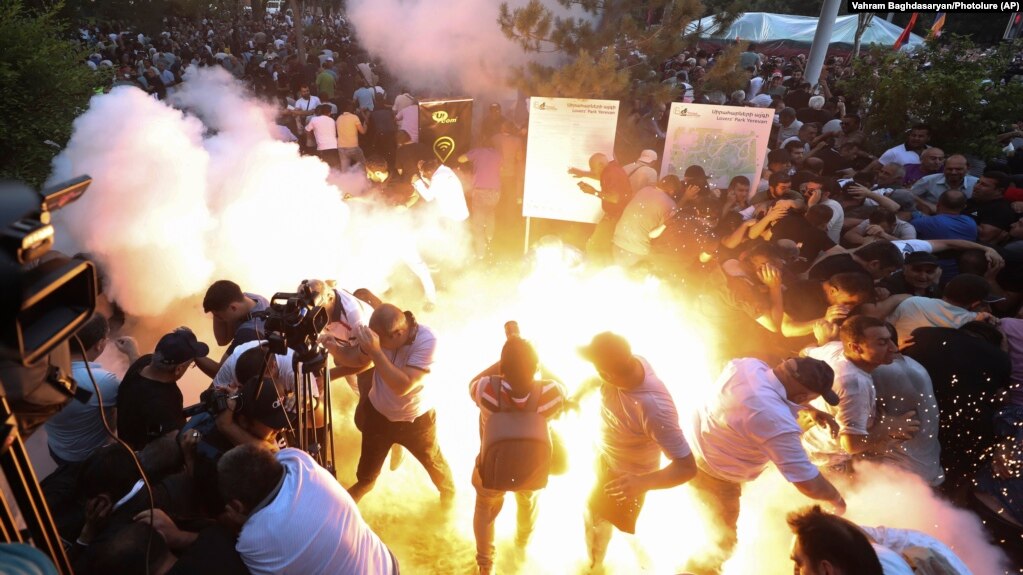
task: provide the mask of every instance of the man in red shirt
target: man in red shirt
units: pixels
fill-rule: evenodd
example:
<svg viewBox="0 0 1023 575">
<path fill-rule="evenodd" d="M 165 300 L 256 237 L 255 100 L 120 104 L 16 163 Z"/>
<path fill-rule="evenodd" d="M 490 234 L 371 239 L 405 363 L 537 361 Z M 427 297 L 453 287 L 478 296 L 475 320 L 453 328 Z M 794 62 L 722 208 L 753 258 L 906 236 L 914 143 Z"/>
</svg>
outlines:
<svg viewBox="0 0 1023 575">
<path fill-rule="evenodd" d="M 617 221 L 634 195 L 628 177 L 621 165 L 615 160 L 610 161 L 604 153 L 595 153 L 589 159 L 589 172 L 575 168 L 570 168 L 569 173 L 578 178 L 586 177 L 600 180 L 600 190 L 585 182 L 578 183 L 581 190 L 600 198 L 604 214 L 587 242 L 587 255 L 592 262 L 603 264 L 610 262 L 612 240 Z"/>
</svg>

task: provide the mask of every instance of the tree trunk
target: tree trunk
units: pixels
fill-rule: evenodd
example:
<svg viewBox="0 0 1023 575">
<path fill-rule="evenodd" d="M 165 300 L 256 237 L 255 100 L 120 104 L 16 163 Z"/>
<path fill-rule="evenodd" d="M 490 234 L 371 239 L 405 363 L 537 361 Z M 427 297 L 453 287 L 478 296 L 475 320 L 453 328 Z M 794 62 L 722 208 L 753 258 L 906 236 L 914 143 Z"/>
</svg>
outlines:
<svg viewBox="0 0 1023 575">
<path fill-rule="evenodd" d="M 858 16 L 853 48 L 853 57 L 858 58 L 860 52 L 861 40 L 862 36 L 865 32 L 874 17 L 874 14 L 868 13 L 860 13 Z"/>
<path fill-rule="evenodd" d="M 289 4 L 292 10 L 292 15 L 294 23 L 294 30 L 298 59 L 303 67 L 306 62 L 306 51 L 304 35 L 303 12 L 304 4 L 303 0 L 290 0 Z"/>
</svg>

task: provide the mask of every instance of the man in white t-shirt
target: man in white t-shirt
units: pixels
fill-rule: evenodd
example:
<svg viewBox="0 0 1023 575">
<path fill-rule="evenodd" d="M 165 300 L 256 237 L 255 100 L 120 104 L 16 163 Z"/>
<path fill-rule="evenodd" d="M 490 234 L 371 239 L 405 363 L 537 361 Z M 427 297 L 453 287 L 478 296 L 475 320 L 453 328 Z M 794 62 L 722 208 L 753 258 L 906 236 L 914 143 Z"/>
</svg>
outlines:
<svg viewBox="0 0 1023 575">
<path fill-rule="evenodd" d="M 372 387 L 359 407 L 362 412 L 357 418 L 362 434 L 361 452 L 356 474 L 358 481 L 348 491 L 357 502 L 373 488 L 388 453 L 394 444 L 400 444 L 422 463 L 440 493 L 442 505 L 447 506 L 453 502 L 454 483 L 451 471 L 440 450 L 436 435 L 436 415 L 427 379 L 433 364 L 437 341 L 431 329 L 416 322 L 413 315 L 389 304 L 381 304 L 373 313 L 367 325 L 356 329 L 358 344 L 374 364 Z"/>
<path fill-rule="evenodd" d="M 602 565 L 614 527 L 626 533 L 633 533 L 647 491 L 675 487 L 692 479 L 696 473 L 696 464 L 679 424 L 678 413 L 671 394 L 644 358 L 633 355 L 629 344 L 622 336 L 609 332 L 604 332 L 595 336 L 589 345 L 579 350 L 584 358 L 593 364 L 600 378 L 587 383 L 575 396 L 576 400 L 589 391 L 599 388 L 601 397 L 602 426 L 597 481 L 589 499 L 586 516 L 586 536 L 591 568 L 596 569 Z M 662 454 L 671 461 L 666 467 L 661 467 Z"/>
<path fill-rule="evenodd" d="M 289 448 L 274 454 L 264 447 L 248 444 L 232 448 L 217 463 L 218 486 L 227 502 L 225 512 L 226 518 L 241 528 L 235 548 L 252 575 L 397 575 L 398 564 L 388 548 L 364 521 L 355 502 L 330 473 L 321 467 L 306 452 Z"/>
<path fill-rule="evenodd" d="M 306 131 L 305 127 L 308 122 L 314 115 L 321 102 L 317 96 L 311 95 L 310 88 L 306 83 L 300 86 L 299 97 L 292 106 L 288 108 L 290 115 L 295 116 L 296 128 L 296 133 L 301 135 L 306 133 L 307 137 L 300 138 L 300 145 L 304 153 L 315 150 L 315 142 Z"/>
<path fill-rule="evenodd" d="M 879 367 L 892 363 L 898 350 L 885 323 L 881 320 L 869 316 L 860 315 L 847 318 L 839 330 L 840 340 L 804 350 L 804 355 L 827 362 L 835 372 L 834 389 L 839 398 L 838 405 L 830 405 L 818 400 L 811 405 L 832 416 L 839 426 L 836 434 L 832 429 L 812 428 L 803 435 L 803 442 L 812 462 L 828 472 L 850 473 L 853 458 L 866 453 L 884 451 L 892 440 L 911 439 L 919 429 L 919 422 L 912 411 L 896 417 L 879 418 L 876 401 L 876 391 L 870 374 Z"/>
<path fill-rule="evenodd" d="M 880 460 L 914 473 L 930 485 L 936 487 L 944 481 L 944 471 L 940 463 L 939 422 L 939 409 L 930 376 L 925 368 L 913 358 L 898 353 L 891 364 L 878 367 L 872 374 L 880 409 L 886 414 L 897 415 L 915 411 L 920 422 L 920 431 L 912 439 L 898 443 L 879 454 Z M 893 339 L 897 339 L 897 334 L 889 324 Z"/>
<path fill-rule="evenodd" d="M 890 164 L 906 165 L 921 164 L 919 153 L 928 148 L 928 144 L 930 133 L 930 127 L 920 124 L 912 127 L 907 134 L 905 143 L 891 148 L 887 150 L 878 158 L 877 162 L 882 166 L 886 166 Z"/>
<path fill-rule="evenodd" d="M 437 212 L 445 219 L 455 222 L 463 222 L 468 219 L 469 213 L 462 183 L 452 170 L 433 157 L 420 163 L 420 174 L 412 178 L 413 185 L 418 195 L 428 202 L 436 200 Z"/>
<path fill-rule="evenodd" d="M 666 227 L 666 223 L 676 208 L 676 197 L 681 193 L 681 183 L 676 175 L 668 175 L 657 184 L 640 189 L 630 201 L 616 224 L 612 242 L 613 246 L 612 252 L 615 264 L 624 268 L 633 267 L 645 259 L 650 253 L 652 240 L 660 236 Z"/>
<path fill-rule="evenodd" d="M 306 125 L 305 130 L 313 134 L 316 144 L 316 153 L 321 160 L 333 169 L 340 169 L 340 157 L 338 151 L 338 137 L 335 121 L 330 117 L 331 107 L 326 104 L 321 104 L 316 109 L 316 114 Z"/>
<path fill-rule="evenodd" d="M 845 506 L 842 496 L 810 461 L 800 442 L 801 429 L 799 412 L 817 413 L 806 405 L 817 397 L 830 404 L 837 404 L 839 399 L 832 389 L 833 371 L 825 362 L 808 358 L 790 358 L 773 368 L 756 358 L 734 359 L 727 364 L 715 384 L 716 393 L 694 413 L 686 429 L 689 442 L 696 454 L 699 474 L 691 483 L 708 509 L 711 521 L 717 527 L 722 527 L 717 544 L 721 552 L 712 552 L 691 562 L 686 569 L 698 573 L 715 573 L 734 548 L 742 484 L 757 479 L 772 462 L 787 480 L 806 496 L 829 503 L 841 511 Z"/>
<path fill-rule="evenodd" d="M 404 107 L 397 111 L 395 118 L 398 124 L 399 129 L 408 133 L 413 143 L 419 142 L 419 107 L 416 102 Z"/>
<path fill-rule="evenodd" d="M 990 284 L 983 277 L 972 274 L 959 274 L 946 285 L 941 299 L 916 296 L 907 297 L 894 310 L 888 318 L 899 334 L 899 347 L 903 348 L 909 345 L 914 330 L 923 327 L 937 327 L 958 328 L 973 320 L 995 321 L 989 313 L 975 311 L 984 304 L 1001 301 L 1005 298 L 990 295 Z"/>
</svg>

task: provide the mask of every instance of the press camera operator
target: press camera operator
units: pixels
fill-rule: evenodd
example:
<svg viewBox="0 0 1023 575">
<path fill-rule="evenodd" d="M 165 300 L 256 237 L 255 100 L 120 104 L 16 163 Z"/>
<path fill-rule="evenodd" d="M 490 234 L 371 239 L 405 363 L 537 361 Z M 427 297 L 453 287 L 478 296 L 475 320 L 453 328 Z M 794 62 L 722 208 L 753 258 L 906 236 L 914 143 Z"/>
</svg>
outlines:
<svg viewBox="0 0 1023 575">
<path fill-rule="evenodd" d="M 332 283 L 317 279 L 304 281 L 300 289 L 307 286 L 315 301 L 315 305 L 323 307 L 328 317 L 328 322 L 317 341 L 327 350 L 337 366 L 331 370 L 331 379 L 363 372 L 372 365 L 371 358 L 359 350 L 356 334 L 359 327 L 366 326 L 373 311 L 371 306 L 348 291 L 334 287 Z M 355 392 L 354 378 L 347 379 Z"/>
<path fill-rule="evenodd" d="M 243 386 L 243 382 L 265 378 L 272 382 L 283 407 L 293 422 L 297 420 L 297 408 L 300 398 L 296 390 L 296 375 L 293 350 L 289 349 L 285 355 L 271 354 L 267 348 L 266 342 L 256 341 L 239 346 L 225 361 L 213 382 L 212 389 L 228 396 L 235 394 Z M 234 426 L 231 414 L 214 409 L 217 413 L 217 425 L 226 436 L 233 438 L 235 445 L 251 441 L 251 436 L 247 437 L 245 431 Z M 310 400 L 316 427 L 322 427 L 324 419 L 324 407 L 320 401 L 321 382 L 315 377 Z M 257 434 L 255 439 L 263 439 L 261 435 Z"/>
<path fill-rule="evenodd" d="M 239 361 L 239 372 L 248 377 L 245 384 L 222 390 L 214 389 L 204 402 L 205 411 L 193 416 L 183 429 L 179 437 L 186 459 L 190 461 L 191 473 L 201 505 L 209 513 L 216 514 L 225 504 L 217 492 L 216 465 L 222 455 L 235 446 L 249 444 L 267 447 L 273 451 L 288 446 L 283 433 L 294 427 L 297 420 L 294 410 L 288 410 L 286 401 L 270 376 L 263 378 L 257 377 L 263 361 L 260 349 L 251 349 Z"/>
</svg>

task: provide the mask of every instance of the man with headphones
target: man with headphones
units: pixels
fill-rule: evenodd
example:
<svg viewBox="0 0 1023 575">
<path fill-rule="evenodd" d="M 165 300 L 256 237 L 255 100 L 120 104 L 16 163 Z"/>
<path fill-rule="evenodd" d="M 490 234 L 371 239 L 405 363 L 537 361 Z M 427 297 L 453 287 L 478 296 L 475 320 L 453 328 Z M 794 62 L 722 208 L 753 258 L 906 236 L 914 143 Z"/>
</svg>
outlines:
<svg viewBox="0 0 1023 575">
<path fill-rule="evenodd" d="M 453 502 L 454 486 L 452 473 L 440 450 L 436 435 L 436 414 L 429 395 L 424 392 L 436 348 L 436 338 L 432 330 L 417 323 L 413 315 L 390 304 L 380 304 L 373 313 L 367 326 L 356 327 L 356 336 L 360 349 L 371 359 L 375 366 L 371 388 L 368 393 L 361 425 L 362 435 L 361 453 L 357 469 L 357 482 L 348 491 L 356 502 L 372 489 L 393 444 L 403 445 L 422 464 L 440 493 L 442 505 L 447 506 Z"/>
</svg>

